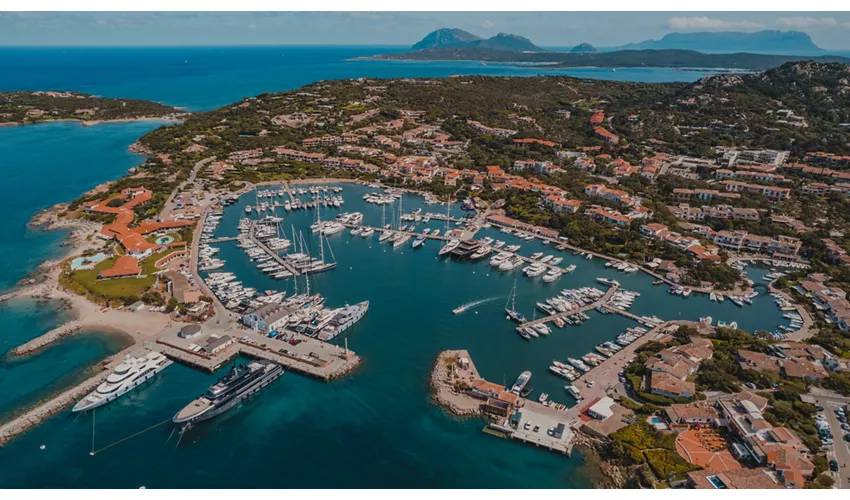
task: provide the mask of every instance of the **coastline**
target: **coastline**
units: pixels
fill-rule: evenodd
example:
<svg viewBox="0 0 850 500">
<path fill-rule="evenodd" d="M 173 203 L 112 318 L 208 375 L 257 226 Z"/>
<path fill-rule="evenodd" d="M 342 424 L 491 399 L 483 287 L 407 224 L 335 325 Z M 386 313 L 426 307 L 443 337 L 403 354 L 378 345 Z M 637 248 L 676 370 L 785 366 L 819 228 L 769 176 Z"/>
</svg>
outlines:
<svg viewBox="0 0 850 500">
<path fill-rule="evenodd" d="M 67 122 L 72 123 L 78 123 L 82 126 L 88 127 L 101 124 L 120 123 L 143 122 L 164 122 L 183 123 L 183 117 L 191 113 L 186 112 L 181 114 L 157 116 L 148 117 L 107 119 L 103 120 L 87 120 L 72 118 L 50 119 L 34 122 L 6 122 L 0 123 L 0 128 L 26 126 Z"/>
</svg>

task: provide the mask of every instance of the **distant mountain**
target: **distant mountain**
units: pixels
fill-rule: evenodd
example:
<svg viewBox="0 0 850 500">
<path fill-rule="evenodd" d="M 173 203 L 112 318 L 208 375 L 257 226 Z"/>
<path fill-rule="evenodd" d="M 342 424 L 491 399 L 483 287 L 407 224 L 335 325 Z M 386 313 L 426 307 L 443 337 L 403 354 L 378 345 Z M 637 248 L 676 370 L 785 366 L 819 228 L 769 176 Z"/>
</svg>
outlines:
<svg viewBox="0 0 850 500">
<path fill-rule="evenodd" d="M 443 28 L 432 32 L 427 35 L 421 40 L 412 46 L 412 50 L 419 50 L 437 48 L 442 48 L 465 45 L 471 42 L 480 41 L 481 38 L 463 30 L 454 28 Z"/>
<path fill-rule="evenodd" d="M 569 52 L 572 53 L 594 53 L 598 51 L 594 46 L 588 43 L 582 43 L 572 48 Z"/>
<path fill-rule="evenodd" d="M 704 52 L 739 52 L 781 54 L 812 54 L 825 52 L 815 44 L 806 33 L 795 31 L 766 30 L 752 33 L 736 32 L 714 32 L 670 33 L 658 40 L 648 40 L 641 42 L 613 48 L 615 50 L 640 50 L 649 49 L 658 50 L 673 49 L 692 50 Z"/>
<path fill-rule="evenodd" d="M 487 39 L 483 39 L 464 30 L 443 28 L 430 33 L 411 47 L 415 51 L 441 49 L 468 48 L 483 48 L 497 51 L 514 52 L 544 52 L 545 50 L 535 45 L 528 39 L 517 35 L 502 33 Z"/>
</svg>

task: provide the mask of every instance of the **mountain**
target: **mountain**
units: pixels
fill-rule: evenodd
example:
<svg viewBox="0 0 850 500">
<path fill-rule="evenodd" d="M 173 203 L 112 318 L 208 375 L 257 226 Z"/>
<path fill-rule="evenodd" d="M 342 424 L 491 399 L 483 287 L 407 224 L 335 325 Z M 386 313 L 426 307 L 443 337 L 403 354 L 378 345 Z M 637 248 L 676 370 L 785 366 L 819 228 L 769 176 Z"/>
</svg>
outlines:
<svg viewBox="0 0 850 500">
<path fill-rule="evenodd" d="M 704 52 L 741 52 L 783 54 L 817 54 L 825 51 L 816 45 L 806 33 L 795 31 L 766 30 L 752 33 L 734 32 L 712 32 L 670 33 L 658 40 L 649 40 L 614 48 L 614 50 L 632 50 L 653 49 L 657 50 L 674 49 L 694 50 Z"/>
<path fill-rule="evenodd" d="M 533 44 L 529 39 L 517 35 L 501 33 L 486 40 L 463 30 L 442 28 L 430 33 L 421 40 L 412 46 L 412 50 L 416 51 L 441 49 L 466 48 L 480 48 L 498 51 L 511 52 L 544 52 L 545 50 Z"/>
<path fill-rule="evenodd" d="M 582 43 L 572 48 L 569 52 L 572 53 L 594 53 L 598 51 L 594 46 L 588 43 Z"/>
<path fill-rule="evenodd" d="M 421 40 L 411 47 L 414 50 L 419 50 L 437 48 L 442 48 L 462 45 L 481 40 L 481 38 L 463 30 L 454 28 L 443 28 L 432 32 L 427 35 Z"/>
</svg>

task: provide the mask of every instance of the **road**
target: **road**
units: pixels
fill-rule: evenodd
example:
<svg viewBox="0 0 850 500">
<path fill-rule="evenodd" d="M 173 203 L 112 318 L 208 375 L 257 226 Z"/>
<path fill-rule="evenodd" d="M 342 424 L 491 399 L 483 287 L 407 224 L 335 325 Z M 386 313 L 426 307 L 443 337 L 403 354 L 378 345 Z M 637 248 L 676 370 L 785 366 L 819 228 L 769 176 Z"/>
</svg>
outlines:
<svg viewBox="0 0 850 500">
<path fill-rule="evenodd" d="M 837 460 L 839 467 L 839 473 L 828 472 L 835 481 L 836 486 L 842 489 L 850 489 L 850 444 L 842 438 L 848 432 L 841 429 L 841 425 L 835 413 L 836 408 L 847 406 L 849 398 L 822 396 L 817 396 L 816 404 L 824 406 L 824 412 L 831 431 L 834 436 L 834 444 L 825 447 L 827 458 Z"/>
</svg>

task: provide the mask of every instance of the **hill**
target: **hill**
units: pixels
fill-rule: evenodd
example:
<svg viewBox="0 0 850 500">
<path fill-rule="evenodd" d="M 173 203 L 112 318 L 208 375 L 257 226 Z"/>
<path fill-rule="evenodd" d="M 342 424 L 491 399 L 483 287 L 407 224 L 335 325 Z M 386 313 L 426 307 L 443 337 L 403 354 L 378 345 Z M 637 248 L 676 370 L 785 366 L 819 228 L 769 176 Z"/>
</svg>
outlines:
<svg viewBox="0 0 850 500">
<path fill-rule="evenodd" d="M 527 38 L 512 34 L 500 33 L 488 39 L 484 39 L 468 32 L 458 29 L 443 28 L 430 33 L 421 40 L 412 46 L 412 50 L 417 51 L 456 48 L 482 48 L 492 50 L 510 52 L 545 52 L 542 48 L 535 45 Z"/>
<path fill-rule="evenodd" d="M 570 53 L 594 53 L 598 51 L 594 46 L 588 43 L 582 43 L 575 46 L 570 50 Z"/>
<path fill-rule="evenodd" d="M 480 40 L 481 38 L 463 30 L 454 28 L 444 28 L 432 32 L 427 35 L 421 40 L 412 46 L 412 50 L 419 50 L 457 46 Z"/>
<path fill-rule="evenodd" d="M 736 32 L 714 32 L 670 33 L 657 40 L 647 40 L 642 42 L 616 47 L 615 50 L 638 50 L 651 49 L 655 50 L 674 49 L 692 50 L 706 52 L 745 52 L 771 54 L 815 54 L 825 52 L 814 44 L 809 35 L 802 32 L 792 31 L 766 30 L 752 33 Z"/>
</svg>

